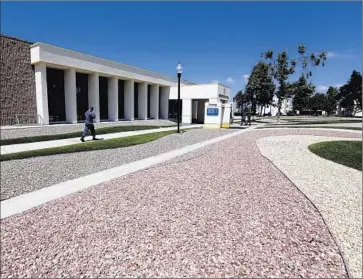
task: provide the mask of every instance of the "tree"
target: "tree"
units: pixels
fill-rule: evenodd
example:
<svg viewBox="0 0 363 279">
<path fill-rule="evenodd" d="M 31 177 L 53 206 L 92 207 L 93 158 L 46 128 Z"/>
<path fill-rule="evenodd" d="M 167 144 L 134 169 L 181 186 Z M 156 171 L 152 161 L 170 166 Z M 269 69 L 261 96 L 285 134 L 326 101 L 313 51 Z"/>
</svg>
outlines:
<svg viewBox="0 0 363 279">
<path fill-rule="evenodd" d="M 330 86 L 326 94 L 326 100 L 324 109 L 327 113 L 327 115 L 331 115 L 336 109 L 337 104 L 336 97 L 339 93 L 339 91 L 337 88 Z"/>
<path fill-rule="evenodd" d="M 356 110 L 358 107 L 361 111 L 362 109 L 362 77 L 360 73 L 354 70 L 352 73 L 350 78 L 346 84 L 341 87 L 340 86 L 339 94 L 337 94 L 336 98 L 338 101 L 341 107 L 345 108 L 350 111 L 353 112 L 355 105 L 354 107 L 355 103 L 357 105 Z"/>
<path fill-rule="evenodd" d="M 324 110 L 324 109 L 326 106 L 326 101 L 327 99 L 325 94 L 319 93 L 315 93 L 310 99 L 309 105 L 312 111 L 313 109 L 315 115 L 317 111 L 318 110 Z"/>
<path fill-rule="evenodd" d="M 294 97 L 293 98 L 293 110 L 303 111 L 304 110 L 309 110 L 309 103 L 310 99 L 314 92 L 315 88 L 312 84 L 313 83 L 308 83 L 306 78 L 303 74 L 301 76 L 298 81 L 297 81 L 293 83 L 288 86 L 289 95 Z"/>
<path fill-rule="evenodd" d="M 301 44 L 298 48 L 299 55 L 298 59 L 290 59 L 288 55 L 287 50 L 285 50 L 277 54 L 277 59 L 274 59 L 274 54 L 272 50 L 269 50 L 263 54 L 264 58 L 268 63 L 270 69 L 270 73 L 277 82 L 279 87 L 275 94 L 278 100 L 278 114 L 277 121 L 279 121 L 281 110 L 281 106 L 283 99 L 289 97 L 289 90 L 287 82 L 289 77 L 290 76 L 295 73 L 295 69 L 299 62 L 300 66 L 301 64 L 302 74 L 307 79 L 312 76 L 311 68 L 319 66 L 324 66 L 327 56 L 325 52 L 319 54 L 311 53 L 306 53 L 306 47 Z"/>
<path fill-rule="evenodd" d="M 246 87 L 246 91 L 247 97 L 252 104 L 253 101 L 254 111 L 256 108 L 256 103 L 261 105 L 261 114 L 262 112 L 262 106 L 268 105 L 272 102 L 275 90 L 275 86 L 272 78 L 269 73 L 269 66 L 264 62 L 260 60 L 254 67 L 250 76 Z M 254 94 L 256 97 L 256 99 L 253 99 Z M 255 110 L 254 113 L 255 115 Z"/>
<path fill-rule="evenodd" d="M 248 102 L 246 94 L 241 90 L 240 90 L 235 96 L 233 100 L 237 103 L 238 108 L 239 107 L 244 105 Z"/>
</svg>

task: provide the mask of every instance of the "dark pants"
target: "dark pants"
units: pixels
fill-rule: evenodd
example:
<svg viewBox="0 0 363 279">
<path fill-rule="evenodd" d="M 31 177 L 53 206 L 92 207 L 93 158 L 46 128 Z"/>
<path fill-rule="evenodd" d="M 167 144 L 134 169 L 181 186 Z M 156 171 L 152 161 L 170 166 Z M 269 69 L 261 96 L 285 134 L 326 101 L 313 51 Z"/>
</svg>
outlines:
<svg viewBox="0 0 363 279">
<path fill-rule="evenodd" d="M 246 117 L 248 118 L 248 123 L 250 127 L 251 125 L 251 116 Z"/>
<path fill-rule="evenodd" d="M 83 137 L 87 136 L 89 130 L 90 130 L 93 138 L 95 138 L 96 134 L 95 131 L 94 124 L 85 124 L 84 130 L 82 136 Z"/>
</svg>

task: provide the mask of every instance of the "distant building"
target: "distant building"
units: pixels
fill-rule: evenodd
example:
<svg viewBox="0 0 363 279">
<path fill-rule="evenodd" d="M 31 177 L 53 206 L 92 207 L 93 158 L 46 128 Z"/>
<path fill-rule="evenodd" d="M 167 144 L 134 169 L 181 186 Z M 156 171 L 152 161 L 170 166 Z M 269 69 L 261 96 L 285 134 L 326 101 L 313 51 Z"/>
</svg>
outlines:
<svg viewBox="0 0 363 279">
<path fill-rule="evenodd" d="M 84 113 L 91 106 L 95 107 L 96 117 L 96 122 L 103 121 L 162 119 L 175 118 L 177 113 L 177 78 L 108 60 L 42 43 L 34 43 L 7 36 L 1 34 L 1 81 L 1 125 L 11 125 L 25 122 L 34 124 L 75 123 L 84 121 Z M 195 121 L 203 124 L 205 103 L 228 103 L 230 98 L 230 88 L 220 83 L 200 84 L 193 83 L 185 80 L 181 80 L 181 119 L 183 123 L 191 123 Z"/>
<path fill-rule="evenodd" d="M 266 115 L 270 114 L 272 116 L 277 116 L 278 112 L 278 100 L 276 96 L 274 96 L 272 104 L 264 106 L 257 106 L 256 109 L 256 113 L 259 115 Z M 281 115 L 287 115 L 288 113 L 293 111 L 292 106 L 292 98 L 288 98 L 283 100 L 281 106 L 281 112 L 280 110 Z M 262 113 L 261 111 L 262 108 Z"/>
</svg>

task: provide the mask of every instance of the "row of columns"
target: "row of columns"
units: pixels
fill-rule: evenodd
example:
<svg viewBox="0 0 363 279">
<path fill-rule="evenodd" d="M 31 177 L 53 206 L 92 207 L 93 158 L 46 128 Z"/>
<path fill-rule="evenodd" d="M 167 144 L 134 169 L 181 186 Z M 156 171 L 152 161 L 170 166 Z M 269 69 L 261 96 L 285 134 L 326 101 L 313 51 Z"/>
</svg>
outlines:
<svg viewBox="0 0 363 279">
<path fill-rule="evenodd" d="M 37 111 L 43 120 L 43 124 L 49 124 L 49 115 L 47 89 L 46 64 L 37 64 L 35 67 L 35 75 L 36 87 Z M 66 121 L 70 123 L 77 123 L 77 116 L 76 73 L 75 69 L 66 69 L 64 73 L 65 105 Z M 159 119 L 159 110 L 162 119 L 168 119 L 168 111 L 170 87 L 160 86 L 160 109 L 159 106 L 159 84 L 150 84 L 150 118 Z M 118 121 L 118 77 L 108 77 L 108 119 L 111 121 Z M 93 73 L 88 75 L 88 92 L 89 106 L 93 106 L 96 116 L 95 122 L 100 122 L 99 86 L 99 73 Z M 134 120 L 134 80 L 125 80 L 124 85 L 124 116 L 125 120 Z M 145 82 L 139 82 L 138 89 L 138 119 L 146 120 L 148 115 L 147 111 L 148 107 L 148 84 Z"/>
</svg>

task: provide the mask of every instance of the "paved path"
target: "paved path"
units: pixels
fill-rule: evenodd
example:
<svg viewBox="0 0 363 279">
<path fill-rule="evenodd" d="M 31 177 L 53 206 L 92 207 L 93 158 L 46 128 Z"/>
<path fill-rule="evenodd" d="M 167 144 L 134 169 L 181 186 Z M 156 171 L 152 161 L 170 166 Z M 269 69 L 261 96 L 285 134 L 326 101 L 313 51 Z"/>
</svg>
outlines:
<svg viewBox="0 0 363 279">
<path fill-rule="evenodd" d="M 80 137 L 75 138 L 65 139 L 30 143 L 18 144 L 1 146 L 1 154 L 15 153 L 18 152 L 34 150 L 71 145 L 74 144 L 80 143 Z M 176 130 L 176 127 L 167 127 L 169 128 L 164 128 L 144 130 L 124 132 L 104 134 L 97 136 L 98 138 L 109 139 L 119 138 L 152 133 L 159 132 Z M 181 128 L 185 129 L 200 128 L 204 125 L 190 125 L 188 126 L 184 126 Z M 89 136 L 85 141 L 93 140 Z"/>
<path fill-rule="evenodd" d="M 320 215 L 312 205 L 290 181 L 272 164 L 260 154 L 256 144 L 256 139 L 271 135 L 306 134 L 360 138 L 360 135 L 335 131 L 266 131 L 260 130 L 248 132 L 187 154 L 173 161 L 130 174 L 45 204 L 22 213 L 2 220 L 1 244 L 2 276 L 27 277 L 133 277 L 137 276 L 154 277 L 284 277 L 293 278 L 300 277 L 347 278 L 347 273 L 338 249 Z"/>
<path fill-rule="evenodd" d="M 1 200 L 8 199 L 26 193 L 41 189 L 50 186 L 96 173 L 155 156 L 191 145 L 199 143 L 238 131 L 235 129 L 191 129 L 179 134 L 175 133 L 147 143 L 143 144 L 120 148 L 63 154 L 48 156 L 35 157 L 21 160 L 13 160 L 0 162 L 0 167 L 1 183 L 0 192 Z"/>
<path fill-rule="evenodd" d="M 341 245 L 342 251 L 345 256 L 353 278 L 362 278 L 362 194 L 362 172 L 333 162 L 320 157 L 309 151 L 308 146 L 313 143 L 325 141 L 340 140 L 340 137 L 302 136 L 290 135 L 292 136 L 276 136 L 263 138 L 258 140 L 257 144 L 262 154 L 271 160 L 284 174 L 288 176 L 299 189 L 312 200 L 322 214 L 328 225 Z"/>
</svg>

